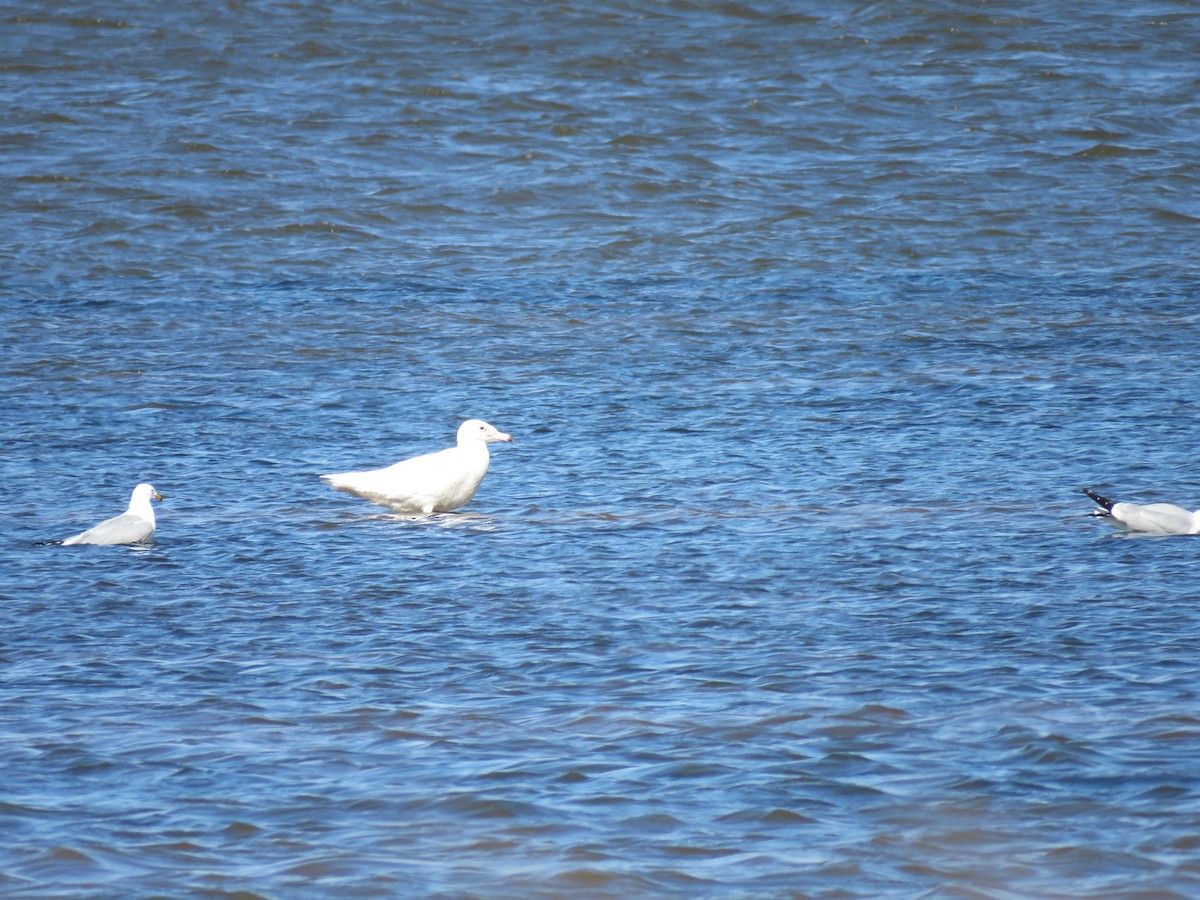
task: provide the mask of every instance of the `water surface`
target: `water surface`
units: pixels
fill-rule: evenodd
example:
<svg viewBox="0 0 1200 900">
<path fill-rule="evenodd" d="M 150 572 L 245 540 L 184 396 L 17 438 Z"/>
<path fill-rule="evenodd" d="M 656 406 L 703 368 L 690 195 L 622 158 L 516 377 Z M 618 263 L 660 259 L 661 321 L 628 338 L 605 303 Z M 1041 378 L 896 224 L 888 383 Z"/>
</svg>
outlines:
<svg viewBox="0 0 1200 900">
<path fill-rule="evenodd" d="M 4 762 L 0 887 L 7 896 L 723 896 L 1188 897 L 1200 890 L 1195 539 L 1124 538 L 1087 514 L 1086 484 L 1123 499 L 1200 505 L 1193 444 L 1197 318 L 1196 14 L 1172 2 L 1110 12 L 1012 2 L 967 12 L 957 5 L 522 4 L 494 10 L 453 4 L 236 4 L 166 15 L 145 4 L 102 12 L 69 2 L 6 18 L 0 37 L 4 129 L 0 151 L 0 461 L 6 486 L 0 560 L 0 739 Z M 423 522 L 400 518 L 320 484 L 319 473 L 377 466 L 448 445 L 460 420 L 475 415 L 512 434 L 468 508 Z M 118 512 L 142 479 L 165 493 L 155 544 L 142 549 L 44 546 Z"/>
</svg>

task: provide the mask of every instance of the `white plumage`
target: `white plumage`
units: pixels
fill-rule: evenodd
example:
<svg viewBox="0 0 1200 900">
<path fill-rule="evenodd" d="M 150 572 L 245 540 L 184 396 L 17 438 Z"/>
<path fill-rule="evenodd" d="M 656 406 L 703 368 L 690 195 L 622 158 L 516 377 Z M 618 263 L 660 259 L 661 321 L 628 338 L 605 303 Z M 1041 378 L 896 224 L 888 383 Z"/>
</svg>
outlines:
<svg viewBox="0 0 1200 900">
<path fill-rule="evenodd" d="M 149 484 L 141 483 L 134 488 L 127 510 L 122 514 L 104 521 L 88 530 L 63 540 L 63 545 L 91 544 L 96 545 L 119 545 L 145 542 L 150 539 L 156 529 L 156 519 L 152 501 L 161 501 L 164 497 Z"/>
<path fill-rule="evenodd" d="M 1193 512 L 1173 504 L 1161 503 L 1142 505 L 1126 502 L 1115 502 L 1088 489 L 1084 489 L 1085 493 L 1102 507 L 1104 511 L 1093 513 L 1097 516 L 1114 519 L 1130 531 L 1156 535 L 1190 534 L 1200 533 L 1200 510 Z"/>
<path fill-rule="evenodd" d="M 428 514 L 453 510 L 464 505 L 472 499 L 489 466 L 490 456 L 487 444 L 491 442 L 512 442 L 511 436 L 478 419 L 470 419 L 458 428 L 456 446 L 437 452 L 411 458 L 381 469 L 322 475 L 321 479 L 333 486 L 399 512 Z"/>
</svg>

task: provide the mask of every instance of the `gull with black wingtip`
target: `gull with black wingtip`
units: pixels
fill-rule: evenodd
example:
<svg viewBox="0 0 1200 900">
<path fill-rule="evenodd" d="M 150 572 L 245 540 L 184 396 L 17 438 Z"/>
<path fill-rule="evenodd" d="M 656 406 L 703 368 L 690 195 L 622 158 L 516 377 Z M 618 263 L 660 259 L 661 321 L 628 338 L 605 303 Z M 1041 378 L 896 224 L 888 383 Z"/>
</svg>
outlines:
<svg viewBox="0 0 1200 900">
<path fill-rule="evenodd" d="M 1200 510 L 1193 512 L 1173 504 L 1157 503 L 1142 505 L 1126 502 L 1116 502 L 1085 487 L 1084 492 L 1096 502 L 1102 509 L 1090 514 L 1097 517 L 1112 519 L 1132 532 L 1154 535 L 1184 535 L 1200 533 Z"/>
</svg>

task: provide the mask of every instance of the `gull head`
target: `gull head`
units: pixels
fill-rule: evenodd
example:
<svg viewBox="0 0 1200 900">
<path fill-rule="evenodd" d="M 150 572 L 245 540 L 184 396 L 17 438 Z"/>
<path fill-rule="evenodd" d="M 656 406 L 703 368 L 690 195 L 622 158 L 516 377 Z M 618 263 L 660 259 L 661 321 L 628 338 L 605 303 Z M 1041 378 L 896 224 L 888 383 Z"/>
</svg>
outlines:
<svg viewBox="0 0 1200 900">
<path fill-rule="evenodd" d="M 457 433 L 457 439 L 459 444 L 476 441 L 489 442 L 512 442 L 513 438 L 509 435 L 500 431 L 486 422 L 478 419 L 470 419 L 461 424 Z"/>
<path fill-rule="evenodd" d="M 138 502 L 162 501 L 165 497 L 160 493 L 151 485 L 147 483 L 141 483 L 135 487 L 132 494 L 131 501 Z"/>
</svg>

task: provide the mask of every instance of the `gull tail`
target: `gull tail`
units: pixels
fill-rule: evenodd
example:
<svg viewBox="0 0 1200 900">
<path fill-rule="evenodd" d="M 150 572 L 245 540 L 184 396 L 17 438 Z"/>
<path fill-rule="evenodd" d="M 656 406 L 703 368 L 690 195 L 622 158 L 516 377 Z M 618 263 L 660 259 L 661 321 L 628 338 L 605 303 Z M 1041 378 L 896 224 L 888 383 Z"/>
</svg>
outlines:
<svg viewBox="0 0 1200 900">
<path fill-rule="evenodd" d="M 1110 516 L 1112 509 L 1116 502 L 1089 489 L 1085 488 L 1082 491 L 1100 506 L 1103 507 L 1103 512 L 1099 511 L 1091 513 L 1091 515 L 1100 516 Z"/>
</svg>

